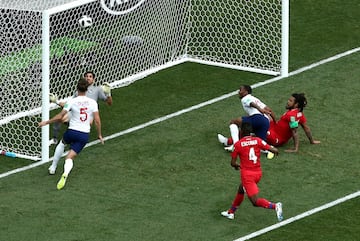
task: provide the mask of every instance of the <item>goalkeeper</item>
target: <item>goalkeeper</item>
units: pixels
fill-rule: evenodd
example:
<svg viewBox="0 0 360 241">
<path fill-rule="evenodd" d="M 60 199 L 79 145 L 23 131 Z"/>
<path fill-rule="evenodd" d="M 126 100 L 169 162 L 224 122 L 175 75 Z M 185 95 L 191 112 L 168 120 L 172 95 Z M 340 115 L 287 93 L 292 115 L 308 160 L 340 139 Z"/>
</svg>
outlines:
<svg viewBox="0 0 360 241">
<path fill-rule="evenodd" d="M 94 85 L 95 81 L 95 76 L 94 72 L 90 71 L 88 71 L 84 73 L 84 77 L 88 83 L 88 89 L 86 93 L 86 96 L 96 101 L 101 100 L 105 102 L 110 106 L 112 105 L 113 101 L 111 95 L 111 89 L 109 84 L 105 83 L 101 86 L 96 86 Z M 66 115 L 62 120 L 62 122 L 54 122 L 53 129 L 53 137 L 49 142 L 50 145 L 56 145 L 58 142 L 58 138 L 61 127 L 61 123 L 69 122 L 68 121 L 70 116 Z M 50 101 L 57 104 L 62 107 L 64 107 L 65 102 L 62 102 L 58 101 L 57 96 L 53 94 L 50 94 Z M 77 95 L 77 91 L 74 95 L 75 98 Z"/>
</svg>

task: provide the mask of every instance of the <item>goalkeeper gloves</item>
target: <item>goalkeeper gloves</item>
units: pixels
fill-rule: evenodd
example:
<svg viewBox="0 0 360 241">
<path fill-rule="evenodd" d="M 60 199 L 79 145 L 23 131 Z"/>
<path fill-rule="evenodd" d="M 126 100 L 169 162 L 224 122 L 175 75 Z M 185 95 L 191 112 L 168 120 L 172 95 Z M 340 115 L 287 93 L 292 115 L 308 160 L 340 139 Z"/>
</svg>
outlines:
<svg viewBox="0 0 360 241">
<path fill-rule="evenodd" d="M 107 82 L 105 82 L 101 87 L 106 96 L 111 96 L 111 87 L 109 83 Z"/>
<path fill-rule="evenodd" d="M 51 103 L 54 103 L 59 104 L 58 98 L 56 94 L 50 93 L 49 98 Z"/>
</svg>

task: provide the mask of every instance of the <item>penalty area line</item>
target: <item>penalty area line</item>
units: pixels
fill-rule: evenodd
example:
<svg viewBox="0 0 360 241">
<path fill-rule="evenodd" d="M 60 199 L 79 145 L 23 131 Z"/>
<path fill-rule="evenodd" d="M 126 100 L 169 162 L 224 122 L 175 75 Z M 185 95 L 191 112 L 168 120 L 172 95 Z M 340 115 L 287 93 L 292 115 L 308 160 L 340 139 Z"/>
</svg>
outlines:
<svg viewBox="0 0 360 241">
<path fill-rule="evenodd" d="M 348 195 L 331 202 L 318 207 L 302 213 L 278 223 L 265 228 L 252 233 L 235 240 L 233 241 L 245 241 L 271 231 L 301 219 L 307 217 L 311 215 L 332 207 L 341 203 L 345 202 L 349 200 L 357 197 L 360 196 L 360 191 L 356 192 Z"/>
</svg>

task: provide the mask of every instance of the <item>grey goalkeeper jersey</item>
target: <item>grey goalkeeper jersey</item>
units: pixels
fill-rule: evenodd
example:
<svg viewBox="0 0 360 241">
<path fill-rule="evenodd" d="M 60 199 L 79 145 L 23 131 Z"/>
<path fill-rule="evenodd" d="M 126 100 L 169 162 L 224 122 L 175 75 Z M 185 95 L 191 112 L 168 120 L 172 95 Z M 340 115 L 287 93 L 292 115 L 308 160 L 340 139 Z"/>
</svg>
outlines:
<svg viewBox="0 0 360 241">
<path fill-rule="evenodd" d="M 96 101 L 100 100 L 98 99 L 105 101 L 107 100 L 107 97 L 100 86 L 94 86 L 93 84 L 89 86 L 88 85 L 88 89 L 86 93 L 86 96 Z M 74 96 L 75 98 L 78 95 L 77 92 L 76 92 Z"/>
</svg>

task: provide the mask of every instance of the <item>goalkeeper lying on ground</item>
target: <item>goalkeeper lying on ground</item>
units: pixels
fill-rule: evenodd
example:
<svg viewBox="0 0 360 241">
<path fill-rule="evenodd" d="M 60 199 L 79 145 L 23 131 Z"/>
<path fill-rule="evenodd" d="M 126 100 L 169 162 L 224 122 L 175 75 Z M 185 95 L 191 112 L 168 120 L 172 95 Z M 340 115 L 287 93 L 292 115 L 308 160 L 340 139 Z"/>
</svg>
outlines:
<svg viewBox="0 0 360 241">
<path fill-rule="evenodd" d="M 105 83 L 101 86 L 94 86 L 95 79 L 95 75 L 92 71 L 88 71 L 84 73 L 84 77 L 88 83 L 89 85 L 86 94 L 86 96 L 96 101 L 101 100 L 105 101 L 110 107 L 113 103 L 112 99 L 111 94 L 111 89 L 109 84 Z M 53 137 L 50 141 L 49 143 L 50 145 L 54 145 L 58 143 L 58 138 L 61 126 L 61 123 L 68 122 L 69 118 L 68 114 L 63 118 L 62 122 L 55 122 L 53 126 Z M 50 101 L 57 104 L 62 107 L 63 107 L 65 103 L 63 102 L 59 102 L 56 95 L 52 94 L 50 96 Z M 77 95 L 77 91 L 74 95 L 75 98 Z"/>
</svg>

